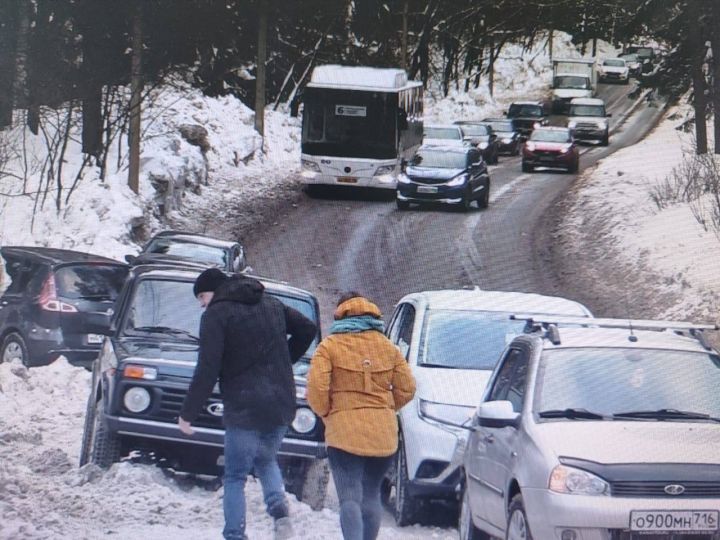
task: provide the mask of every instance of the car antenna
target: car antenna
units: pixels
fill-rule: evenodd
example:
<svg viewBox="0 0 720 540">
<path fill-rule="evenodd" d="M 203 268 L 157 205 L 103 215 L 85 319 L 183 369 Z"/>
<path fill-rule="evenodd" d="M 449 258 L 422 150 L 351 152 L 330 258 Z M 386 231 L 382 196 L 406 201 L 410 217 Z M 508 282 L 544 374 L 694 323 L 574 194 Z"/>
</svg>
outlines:
<svg viewBox="0 0 720 540">
<path fill-rule="evenodd" d="M 633 332 L 632 320 L 630 316 L 629 305 L 627 292 L 626 290 L 625 299 L 625 304 L 628 321 L 628 323 L 630 334 L 628 337 L 628 340 L 633 343 L 637 342 L 638 340 L 637 336 Z"/>
</svg>

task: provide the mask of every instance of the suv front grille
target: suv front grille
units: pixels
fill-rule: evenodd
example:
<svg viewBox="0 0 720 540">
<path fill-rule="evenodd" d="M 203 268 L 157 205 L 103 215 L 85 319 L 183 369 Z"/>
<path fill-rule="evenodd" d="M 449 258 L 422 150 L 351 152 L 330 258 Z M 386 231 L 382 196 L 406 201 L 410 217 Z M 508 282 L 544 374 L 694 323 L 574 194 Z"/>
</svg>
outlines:
<svg viewBox="0 0 720 540">
<path fill-rule="evenodd" d="M 160 402 L 157 409 L 157 413 L 163 420 L 170 421 L 175 421 L 179 415 L 182 407 L 186 392 L 182 389 L 170 388 L 161 388 Z M 195 422 L 195 424 L 201 427 L 216 428 L 222 428 L 222 417 L 210 415 L 207 411 L 207 406 L 212 403 L 220 402 L 220 400 L 211 398 L 203 408 L 199 416 Z"/>
<path fill-rule="evenodd" d="M 654 497 L 677 498 L 711 498 L 720 497 L 720 482 L 710 482 L 690 481 L 686 482 L 678 481 L 617 481 L 611 483 L 612 496 L 627 497 Z M 671 495 L 665 492 L 665 487 L 669 485 L 682 485 L 686 490 L 680 495 Z"/>
<path fill-rule="evenodd" d="M 596 123 L 595 123 L 582 122 L 577 124 L 575 129 L 578 130 L 595 130 L 599 129 Z"/>
</svg>

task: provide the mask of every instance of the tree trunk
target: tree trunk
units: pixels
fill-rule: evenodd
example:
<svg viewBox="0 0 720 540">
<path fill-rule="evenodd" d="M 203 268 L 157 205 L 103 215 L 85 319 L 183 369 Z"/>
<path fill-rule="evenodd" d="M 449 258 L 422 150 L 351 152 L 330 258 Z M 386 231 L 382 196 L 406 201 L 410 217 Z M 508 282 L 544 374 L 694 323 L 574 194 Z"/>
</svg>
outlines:
<svg viewBox="0 0 720 540">
<path fill-rule="evenodd" d="M 134 193 L 139 193 L 139 172 L 141 125 L 141 99 L 143 85 L 141 63 L 142 37 L 142 6 L 139 1 L 135 6 L 132 22 L 132 45 L 131 78 L 130 123 L 128 134 L 129 156 L 128 184 Z"/>
<path fill-rule="evenodd" d="M 256 84 L 255 101 L 255 123 L 254 127 L 264 140 L 264 120 L 266 76 L 267 37 L 268 7 L 268 1 L 261 1 L 259 4 L 259 20 L 258 33 L 257 56 Z"/>
<path fill-rule="evenodd" d="M 407 72 L 407 56 L 408 34 L 408 20 L 409 0 L 405 0 L 403 7 L 402 27 L 401 48 L 401 68 Z"/>
<path fill-rule="evenodd" d="M 594 59 L 597 55 L 597 37 L 593 37 L 592 42 L 592 56 Z"/>
<path fill-rule="evenodd" d="M 701 24 L 690 33 L 691 73 L 694 97 L 693 102 L 695 117 L 696 151 L 698 155 L 707 153 L 708 149 L 706 116 L 708 99 L 706 94 L 707 86 L 705 75 L 703 68 L 707 51 L 704 40 L 703 25 Z M 688 20 L 695 25 L 701 15 L 697 0 L 691 0 L 689 3 Z"/>
<path fill-rule="evenodd" d="M 554 33 L 554 29 L 550 29 L 549 33 L 548 42 L 548 51 L 549 57 L 552 61 L 553 53 Z"/>
<path fill-rule="evenodd" d="M 28 98 L 28 55 L 31 6 L 27 0 L 19 0 L 17 4 L 17 34 L 15 54 L 14 106 L 14 108 L 27 108 L 29 103 Z"/>
<path fill-rule="evenodd" d="M 9 2 L 0 2 L 0 51 L 3 51 L 0 55 L 0 90 L 0 128 L 12 125 L 13 101 L 14 79 L 16 71 L 14 63 L 17 31 L 17 17 L 16 4 Z"/>
<path fill-rule="evenodd" d="M 711 33 L 712 63 L 713 86 L 712 93 L 712 97 L 714 117 L 714 154 L 720 154 L 720 33 L 717 32 L 720 27 L 720 3 L 713 2 L 712 6 L 711 27 L 717 30 Z"/>
</svg>

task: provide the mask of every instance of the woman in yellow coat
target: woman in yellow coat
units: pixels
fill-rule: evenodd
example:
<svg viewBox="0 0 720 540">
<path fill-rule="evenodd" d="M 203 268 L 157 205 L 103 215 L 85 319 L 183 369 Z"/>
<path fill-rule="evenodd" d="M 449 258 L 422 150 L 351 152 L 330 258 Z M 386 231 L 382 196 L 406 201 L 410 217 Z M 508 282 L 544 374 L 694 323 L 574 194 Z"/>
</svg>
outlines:
<svg viewBox="0 0 720 540">
<path fill-rule="evenodd" d="M 324 421 L 329 461 L 340 504 L 340 521 L 345 540 L 375 540 L 379 531 L 382 511 L 380 493 L 382 480 L 392 461 L 398 446 L 398 428 L 396 412 L 413 398 L 415 390 L 415 381 L 407 363 L 397 347 L 384 336 L 381 314 L 377 306 L 356 292 L 344 294 L 339 300 L 329 336 L 320 343 L 313 357 L 308 377 L 307 398 L 311 407 Z"/>
</svg>

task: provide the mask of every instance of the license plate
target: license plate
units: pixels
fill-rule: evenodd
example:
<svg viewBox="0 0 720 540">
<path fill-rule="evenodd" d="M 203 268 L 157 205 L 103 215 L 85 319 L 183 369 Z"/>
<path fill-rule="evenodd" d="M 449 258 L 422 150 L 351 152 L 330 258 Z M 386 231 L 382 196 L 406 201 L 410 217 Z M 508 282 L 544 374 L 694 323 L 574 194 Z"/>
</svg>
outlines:
<svg viewBox="0 0 720 540">
<path fill-rule="evenodd" d="M 90 344 L 101 344 L 103 341 L 103 335 L 95 334 L 88 334 L 87 337 L 87 343 Z"/>
<path fill-rule="evenodd" d="M 357 183 L 358 179 L 355 177 L 338 177 L 336 182 L 343 183 Z"/>
<path fill-rule="evenodd" d="M 433 186 L 418 186 L 417 188 L 417 192 L 420 193 L 432 194 L 438 192 L 438 188 Z"/>
<path fill-rule="evenodd" d="M 704 511 L 695 510 L 681 511 L 631 511 L 630 522 L 630 530 L 641 532 L 711 532 L 718 531 L 719 523 L 719 512 L 714 510 Z"/>
</svg>

